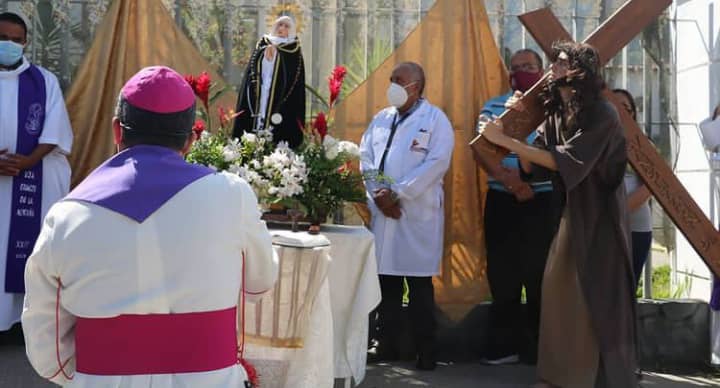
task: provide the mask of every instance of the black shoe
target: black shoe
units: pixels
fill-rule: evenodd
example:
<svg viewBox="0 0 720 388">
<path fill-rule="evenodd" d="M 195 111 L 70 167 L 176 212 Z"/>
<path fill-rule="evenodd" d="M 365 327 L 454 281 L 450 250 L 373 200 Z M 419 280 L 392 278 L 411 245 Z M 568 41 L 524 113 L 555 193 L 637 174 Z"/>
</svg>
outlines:
<svg viewBox="0 0 720 388">
<path fill-rule="evenodd" d="M 429 371 L 436 369 L 437 363 L 433 355 L 429 352 L 421 352 L 418 356 L 416 364 L 416 367 L 418 370 Z"/>
<path fill-rule="evenodd" d="M 390 349 L 389 347 L 379 344 L 373 347 L 368 350 L 367 355 L 367 364 L 391 361 L 395 361 L 399 360 L 399 355 L 394 349 Z"/>
<path fill-rule="evenodd" d="M 16 323 L 8 330 L 4 332 L 0 331 L 0 345 L 10 345 L 19 346 L 25 345 L 24 336 L 22 328 L 20 323 Z"/>
</svg>

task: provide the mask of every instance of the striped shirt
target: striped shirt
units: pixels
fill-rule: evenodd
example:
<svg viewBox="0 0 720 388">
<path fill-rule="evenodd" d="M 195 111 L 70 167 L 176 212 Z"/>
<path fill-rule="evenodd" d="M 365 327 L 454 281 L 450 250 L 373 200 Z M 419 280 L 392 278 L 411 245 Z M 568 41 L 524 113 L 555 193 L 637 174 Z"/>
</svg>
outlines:
<svg viewBox="0 0 720 388">
<path fill-rule="evenodd" d="M 486 102 L 480 114 L 492 120 L 498 117 L 506 110 L 505 103 L 513 94 L 513 91 L 509 93 L 496 97 Z M 502 161 L 502 165 L 507 168 L 520 169 L 519 159 L 517 154 L 510 152 Z M 552 191 L 552 185 L 551 181 L 544 181 L 540 182 L 534 182 L 530 184 L 535 193 Z M 500 181 L 488 176 L 488 185 L 490 189 L 505 192 L 509 192 Z M 534 131 L 527 137 L 526 142 L 532 144 L 538 133 Z"/>
</svg>

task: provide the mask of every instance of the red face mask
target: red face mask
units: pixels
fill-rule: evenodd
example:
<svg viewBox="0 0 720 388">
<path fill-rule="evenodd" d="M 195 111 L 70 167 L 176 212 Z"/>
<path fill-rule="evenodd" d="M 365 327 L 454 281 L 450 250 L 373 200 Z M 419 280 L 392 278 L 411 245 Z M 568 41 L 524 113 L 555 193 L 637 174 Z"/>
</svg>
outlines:
<svg viewBox="0 0 720 388">
<path fill-rule="evenodd" d="M 512 73 L 511 78 L 511 86 L 513 90 L 517 90 L 522 92 L 526 92 L 528 90 L 536 83 L 542 78 L 543 72 L 532 73 L 523 71 L 517 71 Z"/>
</svg>

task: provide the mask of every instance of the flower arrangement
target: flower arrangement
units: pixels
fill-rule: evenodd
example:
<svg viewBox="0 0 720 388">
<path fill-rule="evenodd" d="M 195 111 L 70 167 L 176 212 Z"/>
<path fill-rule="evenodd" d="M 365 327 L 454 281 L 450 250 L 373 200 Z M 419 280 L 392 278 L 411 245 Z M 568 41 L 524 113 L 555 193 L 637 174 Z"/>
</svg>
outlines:
<svg viewBox="0 0 720 388">
<path fill-rule="evenodd" d="M 250 184 L 257 196 L 261 207 L 268 209 L 271 205 L 279 203 L 292 208 L 295 204 L 295 197 L 302 192 L 307 175 L 307 170 L 302 155 L 295 154 L 284 141 L 276 146 L 272 143 L 272 133 L 268 131 L 260 131 L 256 133 L 246 133 L 239 139 L 231 139 L 229 133 L 230 118 L 236 116 L 234 112 L 221 110 L 219 113 L 221 126 L 214 133 L 204 130 L 202 122 L 196 123 L 195 130 L 199 137 L 188 155 L 187 160 L 193 163 L 202 164 L 218 171 L 226 171 L 237 174 L 243 178 Z"/>
<path fill-rule="evenodd" d="M 346 71 L 344 67 L 338 65 L 328 79 L 329 96 L 327 100 L 313 88 L 307 87 L 326 110 L 311 116 L 309 123 L 304 126 L 304 142 L 294 151 L 284 141 L 276 145 L 272 142 L 272 127 L 252 133 L 247 132 L 239 139 L 231 137 L 231 125 L 234 118 L 243 113 L 220 108 L 218 112 L 219 126 L 214 131 L 209 123 L 208 107 L 214 98 L 210 96 L 213 87 L 208 75 L 186 76 L 202 103 L 202 108 L 198 110 L 198 118 L 193 129 L 198 138 L 187 157 L 188 161 L 208 166 L 219 171 L 227 171 L 243 177 L 253 188 L 262 207 L 266 209 L 278 204 L 284 207 L 304 212 L 313 224 L 323 223 L 328 215 L 338 210 L 344 202 L 360 202 L 366 200 L 362 182 L 363 178 L 358 169 L 359 147 L 350 141 L 340 141 L 328 134 L 333 122 L 334 106 L 338 99 Z"/>
<path fill-rule="evenodd" d="M 343 202 L 360 202 L 365 201 L 365 193 L 362 181 L 364 177 L 360 174 L 357 164 L 360 156 L 359 147 L 354 143 L 347 141 L 339 141 L 328 133 L 334 120 L 334 108 L 340 94 L 346 73 L 346 69 L 342 66 L 336 66 L 328 79 L 328 96 L 327 100 L 317 91 L 309 87 L 307 88 L 323 106 L 327 110 L 327 114 L 323 111 L 318 112 L 311 120 L 309 127 L 305 132 L 305 140 L 300 149 L 308 169 L 307 180 L 303 192 L 298 195 L 298 199 L 313 222 L 322 222 L 327 215 L 336 211 L 342 206 Z"/>
</svg>

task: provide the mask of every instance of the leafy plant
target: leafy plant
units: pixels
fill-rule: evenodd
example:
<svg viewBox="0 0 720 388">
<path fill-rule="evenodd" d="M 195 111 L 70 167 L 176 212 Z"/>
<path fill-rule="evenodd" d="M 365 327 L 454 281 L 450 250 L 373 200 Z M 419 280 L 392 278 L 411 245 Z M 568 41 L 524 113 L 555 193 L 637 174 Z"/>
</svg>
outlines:
<svg viewBox="0 0 720 388">
<path fill-rule="evenodd" d="M 686 297 L 692 285 L 692 278 L 688 276 L 681 281 L 673 292 L 671 285 L 671 267 L 668 265 L 664 265 L 653 268 L 653 272 L 651 277 L 652 281 L 652 299 L 677 299 Z M 636 297 L 642 297 L 643 291 L 643 280 L 642 278 L 636 291 Z"/>
<path fill-rule="evenodd" d="M 309 217 L 316 222 L 322 222 L 326 216 L 340 209 L 344 202 L 360 202 L 365 200 L 365 194 L 363 186 L 363 178 L 357 166 L 352 163 L 359 159 L 359 150 L 356 144 L 346 141 L 338 141 L 328 134 L 334 121 L 334 107 L 340 96 L 347 73 L 346 68 L 342 66 L 336 66 L 328 79 L 328 97 L 326 98 L 317 90 L 308 85 L 305 87 L 326 110 L 327 114 L 323 111 L 312 117 L 306 128 L 305 140 L 299 149 L 309 169 L 303 192 L 297 198 Z"/>
<path fill-rule="evenodd" d="M 368 74 L 372 73 L 375 69 L 381 65 L 393 51 L 393 47 L 389 39 L 384 39 L 378 38 L 373 42 L 371 50 L 367 51 L 363 41 L 359 39 L 355 40 L 350 49 L 347 70 L 347 79 L 343 87 L 343 91 L 346 95 L 359 86 L 366 79 Z"/>
</svg>

